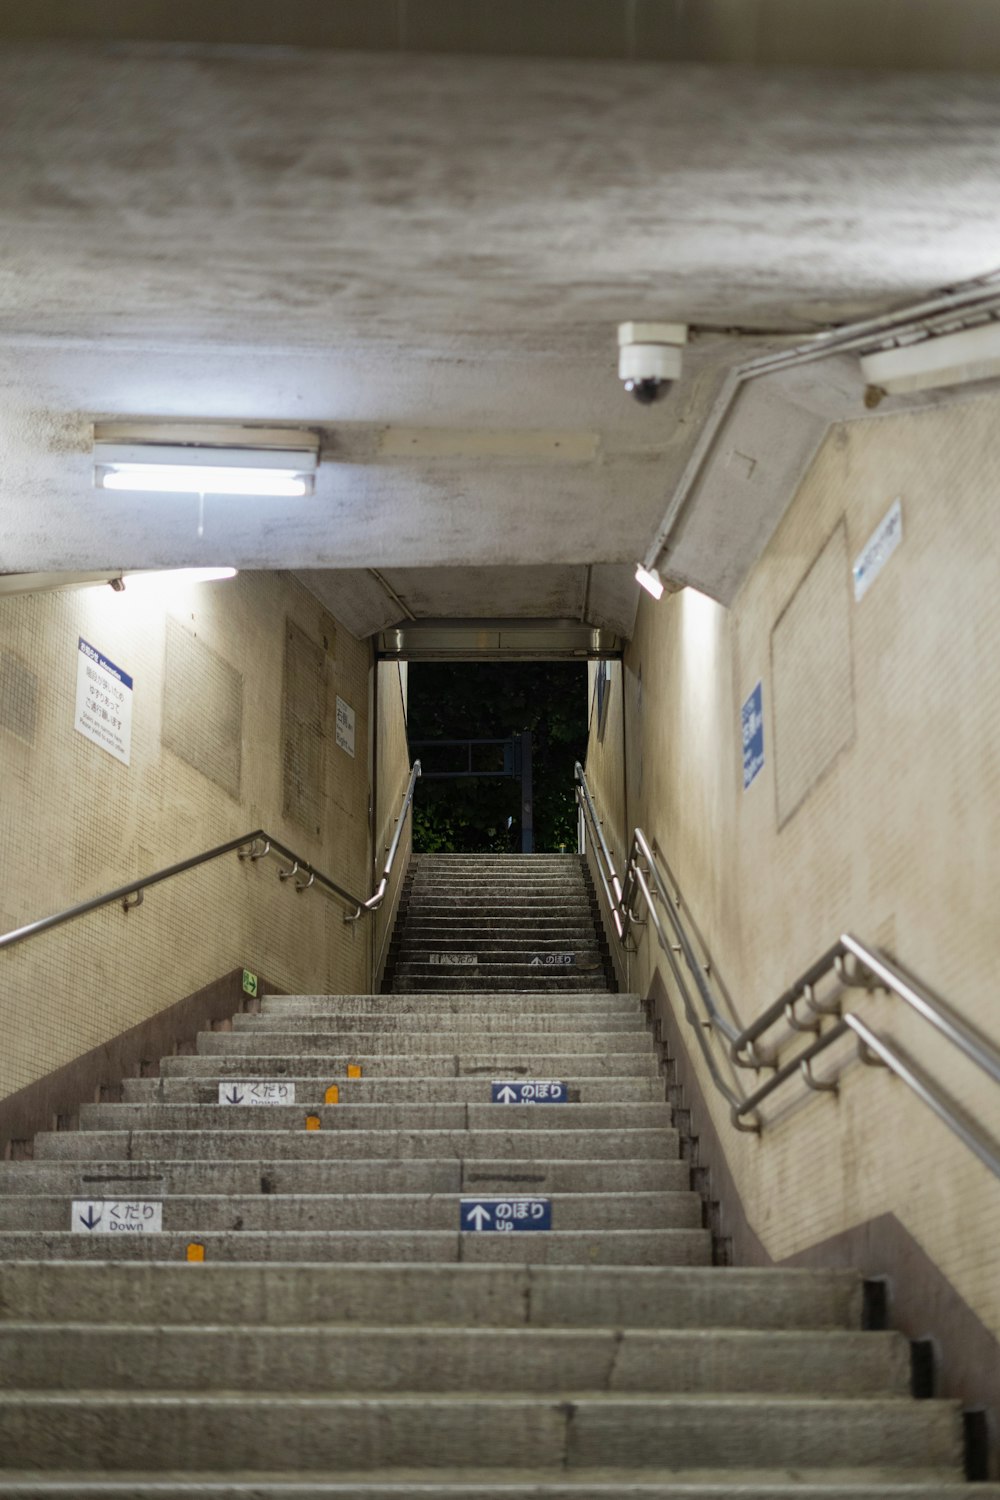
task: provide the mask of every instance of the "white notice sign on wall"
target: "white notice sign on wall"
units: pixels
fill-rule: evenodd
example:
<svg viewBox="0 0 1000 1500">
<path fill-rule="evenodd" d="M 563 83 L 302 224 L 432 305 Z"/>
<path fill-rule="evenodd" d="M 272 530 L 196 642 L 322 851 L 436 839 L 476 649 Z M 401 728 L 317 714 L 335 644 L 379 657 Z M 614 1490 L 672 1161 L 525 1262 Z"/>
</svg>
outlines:
<svg viewBox="0 0 1000 1500">
<path fill-rule="evenodd" d="M 353 758 L 355 754 L 355 710 L 337 695 L 336 702 L 336 744 Z"/>
<path fill-rule="evenodd" d="M 79 732 L 127 766 L 130 762 L 133 679 L 81 637 L 78 642 L 78 666 L 75 727 Z"/>
<path fill-rule="evenodd" d="M 902 521 L 901 500 L 897 498 L 854 562 L 852 570 L 855 602 L 860 602 L 902 540 Z"/>
</svg>

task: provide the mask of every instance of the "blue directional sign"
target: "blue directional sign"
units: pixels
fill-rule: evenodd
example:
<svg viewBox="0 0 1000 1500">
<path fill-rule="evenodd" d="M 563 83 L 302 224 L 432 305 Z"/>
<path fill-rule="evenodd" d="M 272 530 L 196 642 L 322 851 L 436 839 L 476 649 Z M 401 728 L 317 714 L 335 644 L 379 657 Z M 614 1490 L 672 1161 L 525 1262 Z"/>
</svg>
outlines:
<svg viewBox="0 0 1000 1500">
<path fill-rule="evenodd" d="M 505 1104 L 528 1103 L 568 1103 L 568 1087 L 567 1082 L 538 1080 L 530 1081 L 520 1081 L 493 1081 L 491 1085 L 492 1092 L 491 1102 Z"/>
<path fill-rule="evenodd" d="M 762 684 L 759 680 L 741 710 L 741 730 L 743 757 L 743 791 L 748 790 L 765 763 L 763 711 L 762 706 Z"/>
<path fill-rule="evenodd" d="M 460 1229 L 475 1232 L 508 1232 L 552 1230 L 552 1204 L 550 1199 L 533 1197 L 483 1198 L 464 1198 L 460 1200 Z"/>
</svg>

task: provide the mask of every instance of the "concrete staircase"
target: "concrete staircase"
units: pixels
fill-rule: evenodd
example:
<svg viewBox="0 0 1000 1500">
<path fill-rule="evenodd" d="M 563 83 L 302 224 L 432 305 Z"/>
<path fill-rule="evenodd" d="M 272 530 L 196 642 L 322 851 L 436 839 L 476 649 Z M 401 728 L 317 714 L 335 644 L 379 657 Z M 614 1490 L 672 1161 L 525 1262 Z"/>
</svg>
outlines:
<svg viewBox="0 0 1000 1500">
<path fill-rule="evenodd" d="M 1000 1496 L 1000 1486 L 962 1484 L 962 1420 L 954 1403 L 909 1400 L 909 1348 L 898 1335 L 861 1331 L 862 1284 L 853 1273 L 717 1269 L 666 1104 L 654 1047 L 637 997 L 594 991 L 265 998 L 260 1015 L 234 1017 L 231 1031 L 203 1033 L 195 1056 L 164 1058 L 159 1078 L 128 1082 L 123 1103 L 84 1106 L 79 1129 L 38 1137 L 33 1161 L 0 1164 L 0 1497 L 256 1500 L 529 1500 L 889 1500 Z M 460 1197 L 526 1195 L 551 1199 L 552 1231 L 475 1232 Z M 162 1202 L 162 1233 L 70 1231 L 72 1199 L 103 1206 L 135 1200 Z M 565 1081 L 567 1104 L 491 1104 L 492 1080 Z M 294 1104 L 233 1103 L 247 1078 L 294 1086 Z"/>
<path fill-rule="evenodd" d="M 578 855 L 528 856 L 419 855 L 413 857 L 405 882 L 382 988 L 387 993 L 467 991 L 572 991 L 615 990 L 614 971 L 602 931 L 592 882 L 584 859 Z"/>
</svg>

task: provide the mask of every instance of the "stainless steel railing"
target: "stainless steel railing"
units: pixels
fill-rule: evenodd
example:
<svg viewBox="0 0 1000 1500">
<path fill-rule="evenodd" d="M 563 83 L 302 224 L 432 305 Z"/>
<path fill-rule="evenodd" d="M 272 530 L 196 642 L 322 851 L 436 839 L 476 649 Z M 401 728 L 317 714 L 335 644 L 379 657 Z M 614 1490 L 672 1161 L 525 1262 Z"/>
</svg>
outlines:
<svg viewBox="0 0 1000 1500">
<path fill-rule="evenodd" d="M 816 1078 L 812 1064 L 845 1037 L 853 1037 L 863 1064 L 885 1067 L 905 1083 L 994 1174 L 1000 1177 L 1000 1145 L 923 1069 L 893 1041 L 873 1029 L 863 1017 L 844 1005 L 851 991 L 882 991 L 902 1001 L 943 1039 L 1000 1085 L 1000 1049 L 947 1004 L 880 951 L 846 932 L 747 1026 L 740 1028 L 725 1014 L 724 1003 L 713 986 L 712 963 L 699 956 L 698 947 L 683 919 L 683 900 L 667 863 L 639 828 L 634 829 L 624 879 L 615 870 L 584 770 L 576 764 L 577 797 L 585 827 L 593 843 L 598 871 L 613 927 L 623 951 L 634 951 L 633 928 L 650 924 L 665 958 L 714 1085 L 728 1102 L 732 1124 L 740 1130 L 759 1132 L 765 1127 L 760 1106 L 796 1077 L 812 1092 L 837 1093 L 840 1064 L 828 1078 Z M 771 1074 L 747 1093 L 740 1070 Z M 817 992 L 830 980 L 834 991 L 824 998 Z M 635 910 L 641 900 L 645 917 Z"/>
<path fill-rule="evenodd" d="M 126 910 L 142 904 L 145 890 L 236 851 L 240 860 L 257 861 L 264 858 L 277 856 L 290 865 L 277 871 L 280 882 L 293 881 L 295 890 L 300 893 L 315 888 L 355 909 L 344 921 L 354 921 L 381 905 L 385 896 L 406 818 L 411 808 L 416 780 L 421 773 L 419 760 L 413 766 L 380 881 L 372 896 L 365 901 L 354 895 L 264 830 L 258 829 L 56 913 L 29 923 L 0 936 L 0 950 L 9 948 L 106 906 L 121 903 Z"/>
<path fill-rule="evenodd" d="M 372 896 L 366 901 L 360 904 L 354 914 L 344 920 L 356 922 L 364 913 L 377 909 L 384 900 L 407 817 L 412 806 L 416 783 L 421 774 L 421 762 L 417 759 L 412 766 L 406 792 L 397 819 L 380 880 Z"/>
</svg>

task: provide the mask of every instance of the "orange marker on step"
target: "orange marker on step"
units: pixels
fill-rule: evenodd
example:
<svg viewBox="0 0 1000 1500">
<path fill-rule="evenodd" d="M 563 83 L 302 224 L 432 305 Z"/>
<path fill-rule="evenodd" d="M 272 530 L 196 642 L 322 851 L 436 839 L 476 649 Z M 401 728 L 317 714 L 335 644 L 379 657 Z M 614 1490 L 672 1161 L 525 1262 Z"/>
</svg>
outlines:
<svg viewBox="0 0 1000 1500">
<path fill-rule="evenodd" d="M 355 1064 L 347 1064 L 347 1077 L 350 1079 L 360 1079 L 362 1076 L 362 1069 L 361 1065 Z"/>
<path fill-rule="evenodd" d="M 188 1262 L 199 1263 L 204 1262 L 206 1258 L 205 1247 L 203 1243 L 197 1242 L 190 1242 L 186 1248 L 186 1259 Z"/>
<path fill-rule="evenodd" d="M 305 1129 L 315 1131 L 321 1129 L 321 1118 L 316 1114 L 311 1114 L 306 1116 L 305 1123 Z"/>
<path fill-rule="evenodd" d="M 339 1103 L 339 1086 L 334 1084 L 328 1087 L 325 1093 L 325 1103 L 329 1105 L 334 1105 Z"/>
</svg>

